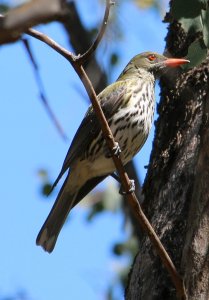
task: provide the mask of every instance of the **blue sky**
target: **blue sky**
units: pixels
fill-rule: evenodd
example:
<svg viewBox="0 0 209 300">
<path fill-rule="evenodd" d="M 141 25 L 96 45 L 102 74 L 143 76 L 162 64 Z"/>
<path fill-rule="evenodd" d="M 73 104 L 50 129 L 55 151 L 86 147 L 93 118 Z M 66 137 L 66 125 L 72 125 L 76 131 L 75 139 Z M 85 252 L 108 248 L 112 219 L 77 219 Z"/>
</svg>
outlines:
<svg viewBox="0 0 209 300">
<path fill-rule="evenodd" d="M 40 181 L 37 175 L 38 168 L 45 168 L 49 170 L 52 180 L 56 178 L 70 142 L 64 142 L 57 133 L 43 106 L 38 97 L 38 88 L 35 81 L 32 67 L 22 44 L 18 42 L 0 48 L 1 103 L 0 116 L 1 150 L 0 162 L 1 168 L 0 234 L 1 238 L 0 259 L 1 270 L 0 275 L 0 295 L 10 295 L 24 289 L 32 300 L 84 299 L 89 300 L 104 299 L 104 293 L 109 282 L 114 276 L 114 269 L 120 264 L 109 249 L 114 242 L 125 238 L 122 228 L 122 217 L 118 214 L 108 212 L 89 223 L 85 221 L 86 210 L 82 207 L 75 208 L 68 223 L 63 229 L 54 252 L 50 255 L 43 252 L 41 248 L 35 245 L 36 236 L 52 205 L 58 189 L 53 194 L 48 200 L 42 198 L 40 191 Z M 85 92 L 76 75 L 69 64 L 55 52 L 42 43 L 31 38 L 32 47 L 40 68 L 40 71 L 51 107 L 71 140 L 87 108 L 87 104 L 83 97 Z M 140 11 L 128 1 L 124 3 L 116 13 L 119 19 L 124 35 L 116 44 L 111 37 L 105 38 L 98 54 L 98 58 L 105 69 L 106 64 L 105 60 L 109 52 L 114 50 L 119 52 L 121 59 L 111 76 L 113 82 L 132 56 L 146 50 L 154 50 L 162 53 L 164 49 L 164 38 L 166 34 L 166 25 L 161 23 L 160 17 L 154 10 Z M 96 4 L 97 0 L 85 1 L 77 0 L 78 4 L 85 23 L 90 27 L 102 17 L 103 13 L 102 7 Z M 143 166 L 148 164 L 152 144 L 153 132 L 144 147 L 135 160 L 140 175 L 143 179 L 146 171 Z M 38 28 L 48 34 L 61 44 L 68 46 L 67 40 L 59 23 Z M 114 37 L 114 31 L 110 34 Z M 116 5 L 113 9 L 118 10 Z M 160 93 L 158 88 L 156 94 Z"/>
</svg>

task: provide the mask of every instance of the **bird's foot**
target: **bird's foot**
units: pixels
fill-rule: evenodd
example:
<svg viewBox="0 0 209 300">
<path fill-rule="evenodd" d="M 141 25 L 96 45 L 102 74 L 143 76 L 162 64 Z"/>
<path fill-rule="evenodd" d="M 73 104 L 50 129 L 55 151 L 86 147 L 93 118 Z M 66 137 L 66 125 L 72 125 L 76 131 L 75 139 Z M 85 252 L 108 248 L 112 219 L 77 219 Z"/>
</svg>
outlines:
<svg viewBox="0 0 209 300">
<path fill-rule="evenodd" d="M 124 196 L 125 195 L 133 193 L 135 190 L 135 181 L 133 180 L 129 180 L 130 184 L 129 189 L 127 192 L 123 190 L 123 189 L 122 185 L 119 190 L 119 193 Z"/>
<path fill-rule="evenodd" d="M 115 142 L 115 144 L 113 148 L 112 149 L 113 155 L 118 156 L 120 155 L 121 151 L 121 149 L 118 142 Z M 108 148 L 107 148 L 105 152 L 106 152 L 105 155 L 106 158 L 111 158 L 112 156 L 112 152 L 111 154 Z"/>
<path fill-rule="evenodd" d="M 115 156 L 119 156 L 121 152 L 121 149 L 118 142 L 115 142 L 115 144 L 112 150 Z"/>
<path fill-rule="evenodd" d="M 127 192 L 124 191 L 122 185 L 120 186 L 119 193 L 122 195 L 130 194 L 135 191 L 135 182 L 134 180 L 130 180 L 130 184 L 129 191 Z M 121 181 L 118 175 L 114 173 L 112 173 L 111 176 L 117 181 L 121 184 Z"/>
</svg>

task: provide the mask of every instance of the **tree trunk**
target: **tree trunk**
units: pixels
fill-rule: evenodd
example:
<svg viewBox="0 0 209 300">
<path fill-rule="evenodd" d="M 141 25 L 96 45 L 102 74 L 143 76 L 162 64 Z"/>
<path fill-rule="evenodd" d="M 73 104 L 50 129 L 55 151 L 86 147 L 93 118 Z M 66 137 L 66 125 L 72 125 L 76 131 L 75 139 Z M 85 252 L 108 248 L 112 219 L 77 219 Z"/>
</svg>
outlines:
<svg viewBox="0 0 209 300">
<path fill-rule="evenodd" d="M 184 280 L 187 294 L 189 300 L 209 300 L 209 294 L 209 84 L 209 58 L 200 65 L 187 72 L 176 71 L 168 76 L 164 76 L 161 81 L 161 100 L 158 108 L 159 118 L 157 122 L 154 142 L 148 171 L 143 188 L 145 198 L 143 207 L 147 216 L 172 259 L 178 271 Z M 126 290 L 126 299 L 131 300 L 141 299 L 146 300 L 165 300 L 176 299 L 176 292 L 170 278 L 146 236 L 142 236 L 140 248 L 129 277 L 129 283 Z M 167 38 L 167 50 L 172 56 L 181 57 L 185 55 L 191 40 L 183 31 L 177 22 L 171 22 Z"/>
</svg>

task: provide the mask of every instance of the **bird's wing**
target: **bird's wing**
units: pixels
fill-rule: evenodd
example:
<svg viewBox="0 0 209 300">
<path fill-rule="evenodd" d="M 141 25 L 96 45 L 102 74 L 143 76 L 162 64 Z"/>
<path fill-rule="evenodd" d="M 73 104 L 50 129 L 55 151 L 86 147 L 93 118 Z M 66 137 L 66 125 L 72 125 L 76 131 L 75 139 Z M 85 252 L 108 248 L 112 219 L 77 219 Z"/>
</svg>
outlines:
<svg viewBox="0 0 209 300">
<path fill-rule="evenodd" d="M 72 162 L 81 156 L 92 142 L 98 135 L 101 130 L 100 126 L 92 106 L 90 106 L 76 133 L 69 149 L 65 158 L 61 171 L 53 185 L 52 189 L 54 188 L 62 176 L 67 170 L 71 166 Z M 119 81 L 110 85 L 97 96 L 99 100 L 104 113 L 108 120 L 118 109 L 121 103 L 121 100 L 126 92 L 127 88 L 125 82 Z"/>
</svg>

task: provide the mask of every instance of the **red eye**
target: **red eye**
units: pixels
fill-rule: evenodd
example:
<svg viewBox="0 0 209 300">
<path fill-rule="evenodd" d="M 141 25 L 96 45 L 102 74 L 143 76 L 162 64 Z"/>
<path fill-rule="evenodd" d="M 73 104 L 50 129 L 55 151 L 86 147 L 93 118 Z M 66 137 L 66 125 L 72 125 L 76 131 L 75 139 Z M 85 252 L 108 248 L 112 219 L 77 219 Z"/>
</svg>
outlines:
<svg viewBox="0 0 209 300">
<path fill-rule="evenodd" d="M 153 54 L 152 54 L 148 56 L 148 58 L 150 61 L 154 61 L 156 58 L 157 57 Z"/>
</svg>

